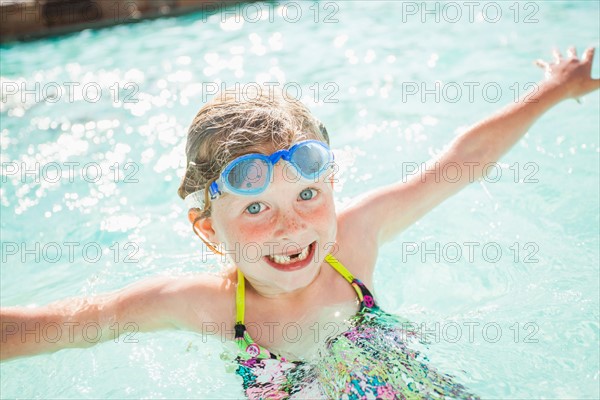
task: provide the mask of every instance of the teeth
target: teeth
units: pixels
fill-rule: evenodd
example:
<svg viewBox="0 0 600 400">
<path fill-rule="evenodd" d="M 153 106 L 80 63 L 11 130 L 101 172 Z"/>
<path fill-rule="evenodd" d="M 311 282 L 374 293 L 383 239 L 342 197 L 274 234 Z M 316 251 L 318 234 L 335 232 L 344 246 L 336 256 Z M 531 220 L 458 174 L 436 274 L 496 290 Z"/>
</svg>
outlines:
<svg viewBox="0 0 600 400">
<path fill-rule="evenodd" d="M 284 264 L 282 265 L 290 264 L 294 262 L 300 261 L 304 260 L 308 256 L 310 245 L 306 247 L 305 247 L 300 254 L 296 257 L 292 259 L 290 256 L 278 255 L 272 255 L 268 256 L 271 260 L 279 264 Z"/>
</svg>

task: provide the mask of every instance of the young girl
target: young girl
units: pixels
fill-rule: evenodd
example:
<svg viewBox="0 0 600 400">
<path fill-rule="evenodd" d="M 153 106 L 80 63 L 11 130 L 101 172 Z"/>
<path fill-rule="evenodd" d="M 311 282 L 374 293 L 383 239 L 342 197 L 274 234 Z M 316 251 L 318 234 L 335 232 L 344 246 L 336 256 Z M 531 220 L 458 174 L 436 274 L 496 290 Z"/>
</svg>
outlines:
<svg viewBox="0 0 600 400">
<path fill-rule="evenodd" d="M 420 349 L 425 340 L 398 318 L 382 311 L 371 291 L 378 248 L 471 181 L 482 176 L 482 166 L 498 160 L 543 113 L 564 99 L 577 98 L 600 88 L 600 80 L 590 78 L 594 49 L 586 49 L 580 61 L 572 47 L 565 59 L 555 50 L 553 63 L 536 62 L 547 74 L 534 93 L 477 124 L 461 135 L 438 158 L 427 165 L 441 169 L 449 163 L 465 167 L 459 181 L 445 182 L 430 174 L 367 192 L 342 210 L 335 210 L 333 195 L 336 166 L 327 131 L 301 103 L 265 87 L 255 93 L 220 93 L 200 110 L 189 131 L 186 151 L 188 166 L 178 194 L 187 201 L 192 228 L 211 250 L 229 262 L 221 276 L 203 274 L 188 280 L 160 277 L 142 281 L 117 292 L 88 298 L 69 299 L 37 308 L 9 307 L 1 309 L 2 337 L 0 355 L 3 360 L 73 347 L 89 346 L 82 328 L 91 322 L 103 327 L 102 338 L 114 337 L 114 326 L 124 333 L 131 322 L 141 330 L 184 329 L 227 338 L 237 346 L 231 361 L 242 380 L 244 392 L 249 398 L 413 398 L 476 397 L 453 379 L 429 366 Z M 51 325 L 70 328 L 58 341 L 36 340 L 32 333 Z"/>
</svg>

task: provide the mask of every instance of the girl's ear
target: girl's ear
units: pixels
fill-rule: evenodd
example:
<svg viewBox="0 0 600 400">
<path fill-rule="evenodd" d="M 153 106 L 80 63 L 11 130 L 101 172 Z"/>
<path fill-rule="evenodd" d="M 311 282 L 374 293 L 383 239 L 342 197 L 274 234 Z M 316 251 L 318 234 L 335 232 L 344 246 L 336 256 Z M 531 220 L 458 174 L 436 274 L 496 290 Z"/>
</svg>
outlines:
<svg viewBox="0 0 600 400">
<path fill-rule="evenodd" d="M 190 222 L 193 226 L 195 230 L 199 231 L 205 239 L 211 242 L 216 242 L 216 234 L 212 224 L 212 219 L 209 217 L 201 217 L 201 213 L 199 209 L 190 209 L 188 212 L 188 218 Z"/>
<path fill-rule="evenodd" d="M 188 218 L 190 222 L 190 223 L 194 224 L 194 222 L 200 215 L 200 213 L 198 209 L 192 208 L 188 210 Z"/>
</svg>

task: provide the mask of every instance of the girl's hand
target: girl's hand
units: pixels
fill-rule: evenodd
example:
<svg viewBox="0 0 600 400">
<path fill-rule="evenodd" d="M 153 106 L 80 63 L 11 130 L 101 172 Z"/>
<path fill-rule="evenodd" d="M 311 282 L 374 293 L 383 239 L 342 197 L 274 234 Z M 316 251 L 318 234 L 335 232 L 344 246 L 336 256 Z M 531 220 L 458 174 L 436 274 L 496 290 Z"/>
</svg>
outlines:
<svg viewBox="0 0 600 400">
<path fill-rule="evenodd" d="M 561 89 L 562 94 L 565 99 L 570 98 L 577 98 L 600 88 L 600 79 L 591 79 L 591 69 L 595 49 L 592 46 L 584 51 L 582 59 L 578 59 L 575 47 L 570 47 L 567 52 L 567 58 L 564 58 L 558 50 L 553 50 L 554 58 L 554 63 L 548 63 L 540 59 L 536 61 L 536 64 L 545 70 L 546 83 Z"/>
</svg>

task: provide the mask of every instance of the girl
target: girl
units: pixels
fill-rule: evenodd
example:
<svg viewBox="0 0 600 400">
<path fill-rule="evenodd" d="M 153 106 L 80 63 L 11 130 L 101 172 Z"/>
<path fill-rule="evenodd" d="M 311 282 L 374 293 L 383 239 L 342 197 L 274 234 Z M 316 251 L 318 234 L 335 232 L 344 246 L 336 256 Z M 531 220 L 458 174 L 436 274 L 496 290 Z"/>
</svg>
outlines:
<svg viewBox="0 0 600 400">
<path fill-rule="evenodd" d="M 199 111 L 189 131 L 186 151 L 188 166 L 178 193 L 189 205 L 189 219 L 194 231 L 210 249 L 230 262 L 221 277 L 205 274 L 186 280 L 162 277 L 144 280 L 122 290 L 91 298 L 69 299 L 33 309 L 10 307 L 1 309 L 2 343 L 0 354 L 2 360 L 66 348 L 89 346 L 82 328 L 90 322 L 103 327 L 102 338 L 113 337 L 114 325 L 122 332 L 133 322 L 142 332 L 161 329 L 183 329 L 226 337 L 236 344 L 237 352 L 231 360 L 242 379 L 245 393 L 249 398 L 323 397 L 370 398 L 474 397 L 451 377 L 430 367 L 419 349 L 424 342 L 416 330 L 407 329 L 403 321 L 382 311 L 370 290 L 379 247 L 471 181 L 482 176 L 482 166 L 498 160 L 543 113 L 564 99 L 577 98 L 600 88 L 600 80 L 590 78 L 594 49 L 587 49 L 579 60 L 573 47 L 565 59 L 555 50 L 553 63 L 537 61 L 547 75 L 534 92 L 464 132 L 431 164 L 441 169 L 449 163 L 467 168 L 459 181 L 445 182 L 430 174 L 367 192 L 342 210 L 335 210 L 333 196 L 336 166 L 327 131 L 301 103 L 264 87 L 255 93 L 221 93 Z M 50 325 L 69 326 L 69 334 L 54 342 L 36 340 L 31 333 Z M 303 332 L 316 325 L 326 334 L 289 338 L 290 325 Z"/>
</svg>

